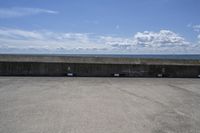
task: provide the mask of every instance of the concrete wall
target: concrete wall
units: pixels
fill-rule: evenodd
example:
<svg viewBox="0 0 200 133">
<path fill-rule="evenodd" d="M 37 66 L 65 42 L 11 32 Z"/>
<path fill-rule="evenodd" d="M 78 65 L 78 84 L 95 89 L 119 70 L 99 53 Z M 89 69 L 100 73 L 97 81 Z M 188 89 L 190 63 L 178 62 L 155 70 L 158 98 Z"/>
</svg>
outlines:
<svg viewBox="0 0 200 133">
<path fill-rule="evenodd" d="M 72 73 L 76 76 L 96 76 L 109 77 L 114 75 L 115 74 L 120 74 L 120 76 L 131 77 L 157 77 L 161 76 L 166 77 L 171 77 L 192 78 L 197 78 L 200 73 L 200 66 L 198 65 L 158 65 L 152 64 L 154 65 L 144 64 L 107 64 L 85 63 L 63 63 L 61 62 L 57 63 L 53 62 L 46 63 L 48 62 L 12 62 L 0 61 L 0 75 L 3 76 L 67 76 L 67 74 Z"/>
<path fill-rule="evenodd" d="M 194 66 L 195 65 L 200 66 L 200 60 L 184 60 L 176 59 L 178 60 L 172 59 L 154 59 L 140 58 L 136 58 L 120 57 L 122 58 L 110 57 L 92 56 L 76 56 L 48 55 L 12 55 L 0 54 L 0 62 L 29 62 L 48 63 L 66 63 L 93 64 L 123 64 L 121 65 L 128 64 L 132 64 L 153 65 L 178 65 L 183 66 L 181 65 L 190 66 Z"/>
</svg>

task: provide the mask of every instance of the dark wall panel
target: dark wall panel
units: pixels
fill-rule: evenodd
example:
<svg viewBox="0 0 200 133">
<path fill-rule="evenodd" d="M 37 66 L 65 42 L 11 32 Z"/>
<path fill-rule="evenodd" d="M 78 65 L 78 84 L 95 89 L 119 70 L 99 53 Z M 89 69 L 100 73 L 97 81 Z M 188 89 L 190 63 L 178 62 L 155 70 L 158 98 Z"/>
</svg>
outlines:
<svg viewBox="0 0 200 133">
<path fill-rule="evenodd" d="M 28 62 L 0 62 L 0 75 L 3 76 L 67 76 L 68 73 L 71 73 L 75 76 L 88 76 L 105 77 L 109 77 L 115 75 L 113 74 L 118 74 L 123 77 L 168 77 L 197 78 L 200 73 L 200 66 L 186 66 L 164 65 L 134 65 L 124 64 L 126 65 L 120 64 L 89 64 L 57 63 L 50 63 Z"/>
</svg>

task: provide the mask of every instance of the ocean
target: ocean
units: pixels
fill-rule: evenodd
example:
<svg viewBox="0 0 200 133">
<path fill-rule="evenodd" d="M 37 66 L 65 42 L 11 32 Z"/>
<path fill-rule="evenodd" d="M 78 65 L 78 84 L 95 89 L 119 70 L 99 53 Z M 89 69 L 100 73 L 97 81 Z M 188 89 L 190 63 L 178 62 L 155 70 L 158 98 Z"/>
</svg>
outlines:
<svg viewBox="0 0 200 133">
<path fill-rule="evenodd" d="M 123 57 L 130 58 L 139 58 L 156 59 L 174 59 L 178 60 L 176 59 L 192 60 L 200 60 L 200 54 L 181 54 L 181 55 L 179 54 L 175 55 L 177 54 L 172 55 L 172 54 L 165 55 L 151 54 L 147 54 L 141 55 L 143 54 L 138 55 L 122 54 L 24 54 L 27 55 L 35 55 L 44 56 L 42 55 L 49 56 L 77 56 L 81 57 L 79 56 L 86 57 L 106 57 L 121 58 L 125 58 Z M 16 55 L 25 55 L 23 54 L 13 54 Z M 11 53 L 10 55 L 12 55 Z"/>
</svg>

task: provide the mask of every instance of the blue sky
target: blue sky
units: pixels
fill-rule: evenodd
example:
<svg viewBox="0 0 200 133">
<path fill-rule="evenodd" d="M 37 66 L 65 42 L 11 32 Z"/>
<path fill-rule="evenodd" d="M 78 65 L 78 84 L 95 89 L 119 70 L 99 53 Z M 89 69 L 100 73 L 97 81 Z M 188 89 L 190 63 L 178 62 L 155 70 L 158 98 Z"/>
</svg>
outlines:
<svg viewBox="0 0 200 133">
<path fill-rule="evenodd" d="M 2 0 L 0 3 L 0 52 L 3 53 L 79 53 L 121 54 L 175 54 L 200 54 L 200 0 L 14 0 Z"/>
</svg>

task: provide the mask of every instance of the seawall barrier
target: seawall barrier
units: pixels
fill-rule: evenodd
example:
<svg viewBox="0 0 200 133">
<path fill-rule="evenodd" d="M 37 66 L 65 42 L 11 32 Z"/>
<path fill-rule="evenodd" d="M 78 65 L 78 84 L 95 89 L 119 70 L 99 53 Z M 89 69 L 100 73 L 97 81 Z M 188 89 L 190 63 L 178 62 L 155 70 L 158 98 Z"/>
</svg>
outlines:
<svg viewBox="0 0 200 133">
<path fill-rule="evenodd" d="M 10 55 L 2 54 L 0 57 L 0 76 L 65 76 L 96 77 L 159 77 L 182 78 L 196 78 L 200 77 L 200 60 L 191 60 L 157 59 L 132 58 L 99 57 L 87 57 L 75 56 L 41 55 Z"/>
</svg>

